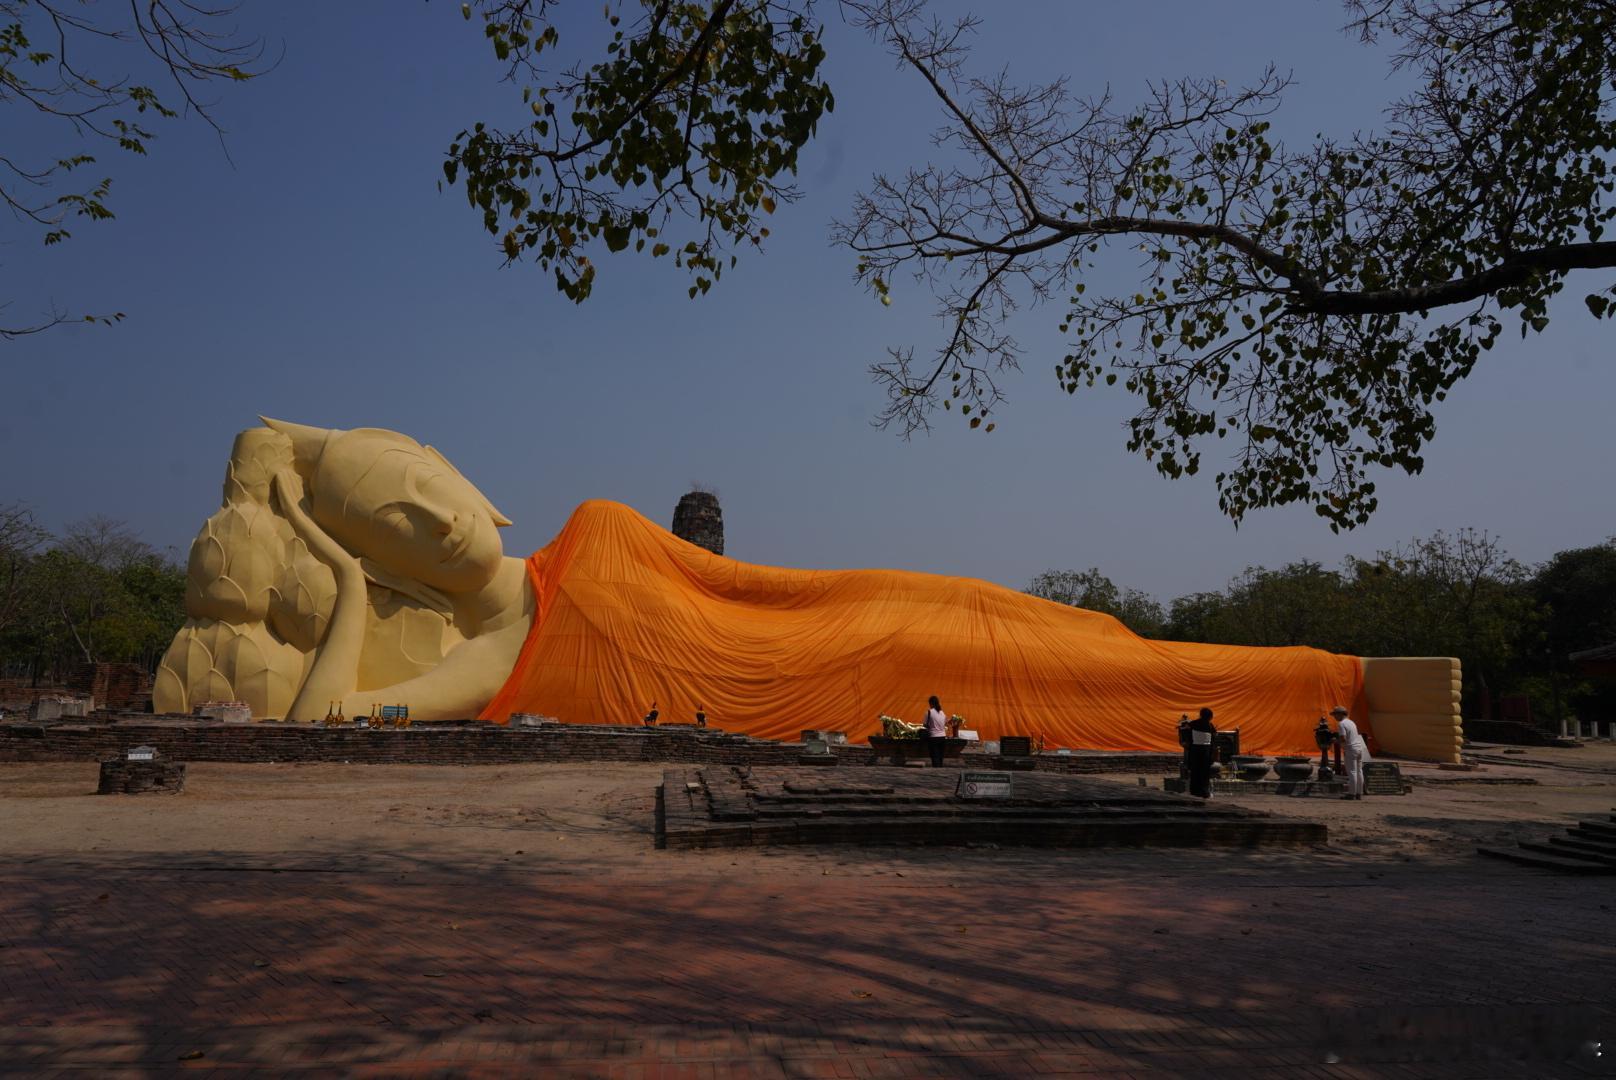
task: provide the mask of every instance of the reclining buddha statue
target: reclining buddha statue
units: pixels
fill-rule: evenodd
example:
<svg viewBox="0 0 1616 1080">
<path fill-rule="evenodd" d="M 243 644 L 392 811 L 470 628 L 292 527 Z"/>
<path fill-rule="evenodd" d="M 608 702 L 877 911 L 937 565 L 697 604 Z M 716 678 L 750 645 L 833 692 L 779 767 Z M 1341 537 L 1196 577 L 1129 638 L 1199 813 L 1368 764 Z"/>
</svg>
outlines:
<svg viewBox="0 0 1616 1080">
<path fill-rule="evenodd" d="M 337 703 L 347 717 L 368 715 L 373 704 L 404 704 L 417 720 L 479 718 L 504 724 L 513 713 L 543 713 L 573 723 L 635 723 L 653 700 L 673 722 L 703 706 L 716 726 L 761 737 L 794 739 L 805 728 L 845 729 L 853 738 L 876 732 L 878 715 L 917 712 L 934 692 L 985 738 L 1036 733 L 1048 745 L 1108 749 L 1177 749 L 1177 717 L 1209 704 L 1222 728 L 1239 727 L 1244 750 L 1308 754 L 1317 716 L 1340 703 L 1381 748 L 1412 757 L 1456 761 L 1458 666 L 1449 658 L 1360 659 L 1307 648 L 1255 648 L 1156 641 L 1139 637 L 1108 615 L 1060 605 L 975 579 L 886 570 L 795 570 L 744 563 L 689 545 L 624 505 L 596 500 L 580 506 L 552 542 L 526 560 L 505 556 L 498 530 L 511 523 L 440 452 L 399 433 L 378 429 L 331 430 L 267 419 L 237 437 L 226 472 L 223 507 L 205 522 L 189 553 L 185 624 L 160 663 L 153 705 L 160 712 L 186 712 L 206 701 L 242 700 L 259 719 L 317 720 Z"/>
</svg>

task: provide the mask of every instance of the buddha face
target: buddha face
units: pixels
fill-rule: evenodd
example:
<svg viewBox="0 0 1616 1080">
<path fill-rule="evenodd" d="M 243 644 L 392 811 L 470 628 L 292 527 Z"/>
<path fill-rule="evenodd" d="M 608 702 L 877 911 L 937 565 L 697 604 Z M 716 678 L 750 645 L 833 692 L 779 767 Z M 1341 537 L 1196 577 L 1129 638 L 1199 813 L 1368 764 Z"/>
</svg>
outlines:
<svg viewBox="0 0 1616 1080">
<path fill-rule="evenodd" d="M 323 449 L 311 486 L 312 518 L 351 551 L 374 561 L 381 569 L 452 594 L 474 593 L 493 581 L 504 557 L 496 526 L 508 523 L 471 484 L 438 454 L 392 432 L 362 430 L 335 433 Z"/>
</svg>

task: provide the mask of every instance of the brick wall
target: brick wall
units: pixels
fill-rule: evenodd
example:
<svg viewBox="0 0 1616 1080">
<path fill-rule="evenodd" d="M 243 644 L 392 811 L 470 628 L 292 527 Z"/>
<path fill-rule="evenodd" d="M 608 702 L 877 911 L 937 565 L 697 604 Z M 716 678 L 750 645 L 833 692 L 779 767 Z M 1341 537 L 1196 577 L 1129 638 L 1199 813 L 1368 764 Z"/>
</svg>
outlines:
<svg viewBox="0 0 1616 1080">
<path fill-rule="evenodd" d="M 678 537 L 719 555 L 724 554 L 724 534 L 721 508 L 715 494 L 701 491 L 693 491 L 681 497 L 676 507 L 670 532 Z"/>
<path fill-rule="evenodd" d="M 682 726 L 653 728 L 554 724 L 533 728 L 509 727 L 482 723 L 420 724 L 408 729 L 360 729 L 274 723 L 230 724 L 137 714 L 99 714 L 85 720 L 43 723 L 0 722 L 0 762 L 93 761 L 138 745 L 150 745 L 172 761 L 263 762 L 326 762 L 461 765 L 568 762 L 651 762 L 750 765 L 796 765 L 802 746 Z M 1040 771 L 1062 772 L 1129 771 L 1157 774 L 1177 771 L 1176 755 L 1143 753 L 1124 755 L 1042 755 L 1035 764 Z M 840 765 L 874 764 L 869 747 L 843 745 L 835 750 Z M 996 755 L 970 754 L 963 761 L 970 768 L 994 768 Z"/>
<path fill-rule="evenodd" d="M 0 680 L 0 709 L 25 715 L 32 703 L 41 698 L 72 697 L 81 697 L 85 696 L 64 686 L 31 686 L 25 678 L 16 680 Z"/>
<path fill-rule="evenodd" d="M 91 697 L 99 708 L 111 711 L 128 711 L 141 712 L 150 710 L 154 685 L 154 676 L 137 663 L 90 663 L 76 666 L 67 676 L 66 683 L 70 690 Z"/>
</svg>

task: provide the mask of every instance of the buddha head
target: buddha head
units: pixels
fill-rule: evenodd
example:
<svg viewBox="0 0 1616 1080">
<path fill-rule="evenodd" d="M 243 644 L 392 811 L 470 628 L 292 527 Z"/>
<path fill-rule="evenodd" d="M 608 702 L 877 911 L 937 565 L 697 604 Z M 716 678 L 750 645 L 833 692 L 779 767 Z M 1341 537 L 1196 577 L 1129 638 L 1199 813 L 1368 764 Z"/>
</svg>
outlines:
<svg viewBox="0 0 1616 1080">
<path fill-rule="evenodd" d="M 366 428 L 347 430 L 324 429 L 263 418 L 266 425 L 292 440 L 294 467 L 304 481 L 310 517 L 348 550 L 396 576 L 422 583 L 449 594 L 475 593 L 494 580 L 504 553 L 497 529 L 511 523 L 439 452 L 395 431 Z"/>
</svg>

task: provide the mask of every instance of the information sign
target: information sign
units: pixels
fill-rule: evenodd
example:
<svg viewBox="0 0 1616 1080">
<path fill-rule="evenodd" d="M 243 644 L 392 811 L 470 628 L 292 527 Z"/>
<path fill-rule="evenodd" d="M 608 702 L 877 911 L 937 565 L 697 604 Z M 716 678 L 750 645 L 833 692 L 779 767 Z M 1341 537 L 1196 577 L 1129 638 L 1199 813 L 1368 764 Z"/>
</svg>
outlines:
<svg viewBox="0 0 1616 1080">
<path fill-rule="evenodd" d="M 1012 774 L 1005 772 L 972 772 L 968 771 L 961 774 L 956 789 L 956 797 L 968 799 L 1010 798 L 1012 789 Z"/>
<path fill-rule="evenodd" d="M 126 760 L 133 761 L 150 761 L 154 759 L 155 755 L 155 748 L 150 746 L 138 746 L 128 750 L 126 754 Z"/>
<path fill-rule="evenodd" d="M 1396 763 L 1371 761 L 1363 764 L 1364 782 L 1364 793 L 1372 795 L 1402 795 L 1404 790 L 1399 767 Z"/>
</svg>

